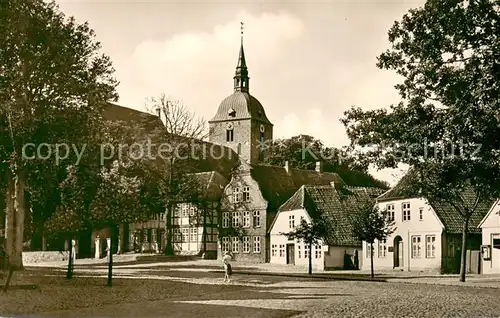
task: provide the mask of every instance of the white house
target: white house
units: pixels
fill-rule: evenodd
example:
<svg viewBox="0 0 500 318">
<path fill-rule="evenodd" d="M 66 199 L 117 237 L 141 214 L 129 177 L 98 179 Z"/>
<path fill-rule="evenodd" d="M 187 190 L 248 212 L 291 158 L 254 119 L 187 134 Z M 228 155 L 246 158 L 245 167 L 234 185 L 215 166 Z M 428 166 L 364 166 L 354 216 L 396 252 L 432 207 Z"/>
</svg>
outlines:
<svg viewBox="0 0 500 318">
<path fill-rule="evenodd" d="M 377 198 L 377 205 L 381 211 L 386 211 L 388 218 L 395 222 L 395 232 L 383 242 L 376 241 L 373 245 L 374 268 L 378 270 L 395 269 L 409 271 L 425 271 L 447 273 L 455 273 L 459 271 L 462 234 L 462 218 L 450 204 L 428 200 L 417 193 L 412 193 L 410 184 L 412 177 L 410 172 L 395 186 Z M 481 233 L 477 226 L 492 204 L 488 202 L 480 202 L 476 212 L 469 221 L 469 232 L 467 245 L 468 251 L 468 272 L 479 273 L 479 251 L 481 239 Z M 363 242 L 363 270 L 370 270 L 370 244 Z M 464 200 L 474 197 L 464 192 Z"/>
<path fill-rule="evenodd" d="M 482 244 L 481 248 L 482 262 L 482 273 L 488 274 L 491 273 L 500 273 L 500 200 L 497 200 L 493 205 L 479 225 L 479 227 L 482 231 Z"/>
<path fill-rule="evenodd" d="M 281 206 L 270 228 L 270 235 L 271 253 L 270 262 L 278 264 L 289 264 L 306 267 L 309 263 L 309 253 L 312 253 L 312 267 L 317 270 L 334 269 L 346 269 L 359 268 L 359 255 L 361 251 L 361 243 L 352 235 L 351 219 L 360 204 L 370 200 L 374 201 L 376 196 L 380 194 L 383 190 L 376 188 L 355 188 L 333 183 L 326 186 L 303 186 L 287 201 Z M 312 251 L 309 250 L 309 246 L 300 240 L 291 240 L 284 234 L 292 231 L 305 219 L 309 224 L 316 218 L 325 218 L 331 226 L 331 232 L 327 234 L 319 246 L 312 246 Z"/>
</svg>

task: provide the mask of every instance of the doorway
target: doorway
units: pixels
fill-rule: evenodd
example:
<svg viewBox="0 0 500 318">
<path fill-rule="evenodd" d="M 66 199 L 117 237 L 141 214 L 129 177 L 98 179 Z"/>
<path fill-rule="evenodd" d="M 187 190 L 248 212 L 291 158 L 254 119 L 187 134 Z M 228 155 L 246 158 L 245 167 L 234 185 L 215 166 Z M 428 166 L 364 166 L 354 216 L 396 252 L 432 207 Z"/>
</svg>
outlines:
<svg viewBox="0 0 500 318">
<path fill-rule="evenodd" d="M 495 273 L 500 271 L 500 234 L 492 234 L 492 238 L 491 255 L 490 254 L 492 264 L 492 268 L 495 268 Z"/>
<path fill-rule="evenodd" d="M 294 260 L 295 252 L 294 254 L 294 249 L 295 245 L 293 244 L 287 244 L 287 255 L 286 253 L 287 264 L 291 264 L 293 265 L 295 264 Z"/>
<path fill-rule="evenodd" d="M 393 255 L 393 268 L 397 268 L 405 266 L 404 265 L 403 250 L 403 241 L 402 239 L 399 235 L 394 238 L 393 245 L 394 252 Z"/>
</svg>

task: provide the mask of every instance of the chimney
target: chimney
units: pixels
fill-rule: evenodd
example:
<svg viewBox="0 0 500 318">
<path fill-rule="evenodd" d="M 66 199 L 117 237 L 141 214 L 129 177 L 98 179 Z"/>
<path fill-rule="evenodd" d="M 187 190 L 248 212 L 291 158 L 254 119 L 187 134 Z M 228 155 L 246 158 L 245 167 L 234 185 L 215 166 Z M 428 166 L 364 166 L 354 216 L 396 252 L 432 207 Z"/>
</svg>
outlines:
<svg viewBox="0 0 500 318">
<path fill-rule="evenodd" d="M 316 171 L 321 173 L 322 171 L 323 173 L 323 163 L 319 161 L 316 162 L 316 167 L 315 169 Z"/>
<path fill-rule="evenodd" d="M 287 161 L 285 161 L 285 163 L 284 167 L 287 173 L 289 173 L 290 168 L 289 167 L 289 162 Z"/>
</svg>

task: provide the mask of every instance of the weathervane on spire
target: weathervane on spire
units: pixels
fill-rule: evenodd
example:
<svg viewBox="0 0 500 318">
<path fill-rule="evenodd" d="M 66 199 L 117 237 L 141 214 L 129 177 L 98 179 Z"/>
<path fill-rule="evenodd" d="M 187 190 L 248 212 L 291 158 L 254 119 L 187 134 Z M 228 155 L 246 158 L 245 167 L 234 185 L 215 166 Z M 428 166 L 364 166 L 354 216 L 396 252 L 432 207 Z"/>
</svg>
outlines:
<svg viewBox="0 0 500 318">
<path fill-rule="evenodd" d="M 244 24 L 243 22 L 240 22 L 241 38 L 241 43 L 243 43 Z"/>
</svg>

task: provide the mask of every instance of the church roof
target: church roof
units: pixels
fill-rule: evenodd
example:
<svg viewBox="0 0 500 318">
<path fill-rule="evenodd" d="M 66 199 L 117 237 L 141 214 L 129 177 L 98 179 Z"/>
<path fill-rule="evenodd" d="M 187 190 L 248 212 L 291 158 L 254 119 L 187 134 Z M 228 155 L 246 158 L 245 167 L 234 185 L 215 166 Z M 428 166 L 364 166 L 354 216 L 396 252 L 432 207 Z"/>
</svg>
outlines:
<svg viewBox="0 0 500 318">
<path fill-rule="evenodd" d="M 267 117 L 262 104 L 253 96 L 246 92 L 236 91 L 222 101 L 215 115 L 210 122 L 221 121 L 244 119 L 254 119 L 265 123 L 272 124 Z M 234 111 L 233 115 L 229 114 Z"/>
</svg>

